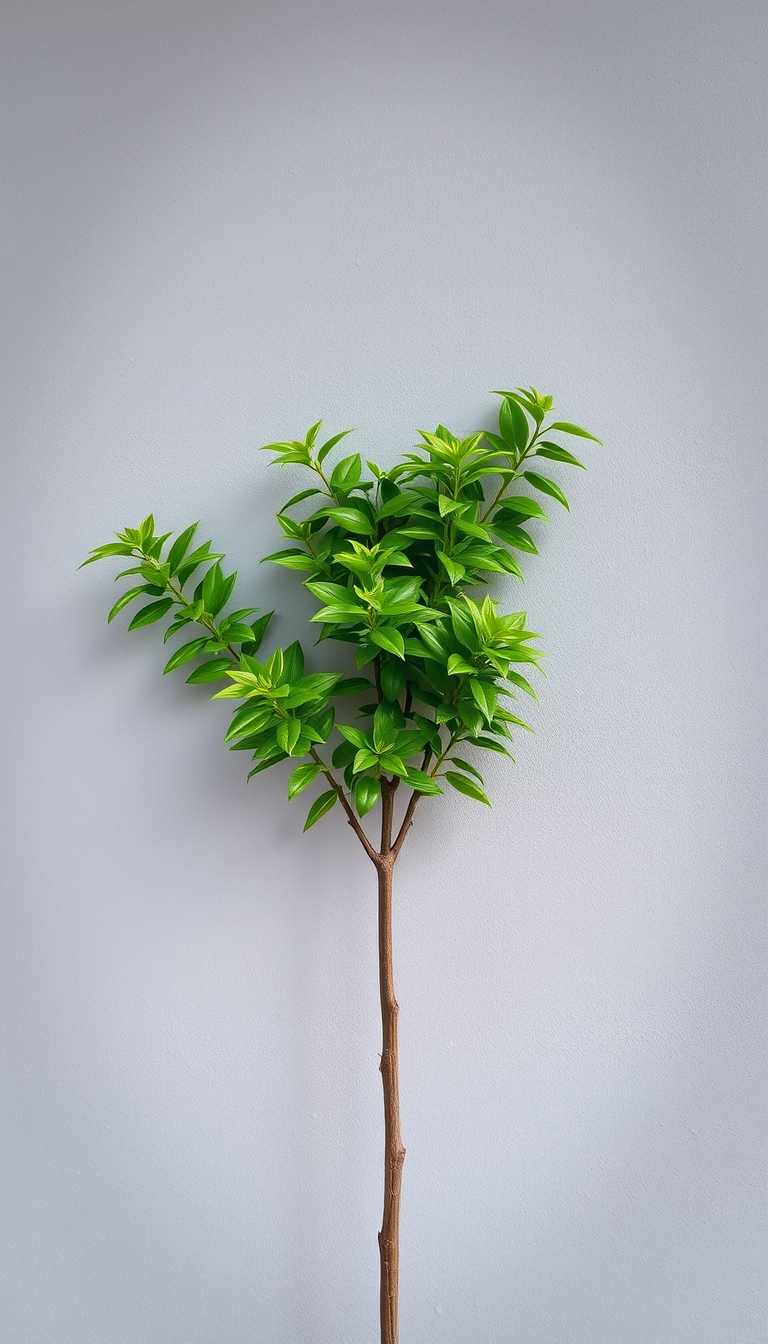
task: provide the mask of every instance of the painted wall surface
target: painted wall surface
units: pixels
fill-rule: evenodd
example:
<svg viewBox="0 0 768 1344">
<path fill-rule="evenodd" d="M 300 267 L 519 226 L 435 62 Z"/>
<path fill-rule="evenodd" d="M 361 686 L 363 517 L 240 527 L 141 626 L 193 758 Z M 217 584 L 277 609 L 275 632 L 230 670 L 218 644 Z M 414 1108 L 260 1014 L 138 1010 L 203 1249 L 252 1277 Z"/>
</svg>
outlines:
<svg viewBox="0 0 768 1344">
<path fill-rule="evenodd" d="M 405 1142 L 402 1344 L 764 1344 L 766 1231 L 764 750 L 765 284 L 765 12 L 757 0 L 381 2 L 274 0 L 6 0 L 2 7 L 3 508 L 3 830 L 0 1341 L 11 1344 L 375 1344 L 381 1143 L 373 872 L 335 813 L 303 838 L 304 805 L 284 802 L 285 770 L 245 784 L 244 759 L 221 748 L 228 708 L 160 671 L 164 656 L 155 628 L 131 635 L 104 620 L 115 591 L 109 565 L 75 572 L 88 549 L 153 509 L 165 529 L 202 518 L 261 607 L 295 605 L 274 631 L 288 643 L 315 607 L 289 573 L 257 564 L 278 542 L 273 513 L 300 478 L 270 469 L 258 444 L 299 433 L 322 414 L 330 433 L 353 424 L 361 451 L 389 460 L 440 419 L 461 433 L 493 422 L 489 389 L 533 381 L 602 438 L 530 561 L 525 589 L 510 580 L 494 590 L 544 634 L 549 673 L 514 768 L 490 762 L 491 812 L 458 796 L 424 807 L 399 867 L 396 939 Z"/>
</svg>

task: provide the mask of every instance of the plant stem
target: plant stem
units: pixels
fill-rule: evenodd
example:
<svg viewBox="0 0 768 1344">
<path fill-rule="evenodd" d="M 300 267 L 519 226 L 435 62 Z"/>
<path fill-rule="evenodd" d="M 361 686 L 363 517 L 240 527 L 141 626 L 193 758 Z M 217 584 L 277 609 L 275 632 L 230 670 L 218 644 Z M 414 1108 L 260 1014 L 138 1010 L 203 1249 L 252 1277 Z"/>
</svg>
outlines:
<svg viewBox="0 0 768 1344">
<path fill-rule="evenodd" d="M 398 1017 L 399 1009 L 394 990 L 392 936 L 392 881 L 394 860 L 389 853 L 377 863 L 378 879 L 378 911 L 379 979 L 382 1025 L 382 1051 L 380 1068 L 382 1076 L 385 1126 L 384 1197 L 382 1226 L 378 1238 L 380 1254 L 380 1316 L 381 1344 L 398 1344 L 399 1334 L 398 1306 L 399 1292 L 399 1227 L 402 1175 L 405 1154 L 400 1125 L 398 1050 Z"/>
</svg>

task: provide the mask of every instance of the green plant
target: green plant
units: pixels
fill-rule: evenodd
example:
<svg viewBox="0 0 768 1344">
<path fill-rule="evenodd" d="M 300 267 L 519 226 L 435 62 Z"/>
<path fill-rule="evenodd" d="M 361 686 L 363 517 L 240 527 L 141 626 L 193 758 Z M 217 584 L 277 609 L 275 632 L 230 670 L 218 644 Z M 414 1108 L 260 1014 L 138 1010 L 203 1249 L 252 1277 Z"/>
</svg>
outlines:
<svg viewBox="0 0 768 1344">
<path fill-rule="evenodd" d="M 149 597 L 127 626 L 130 631 L 172 616 L 164 639 L 196 627 L 195 637 L 174 650 L 164 672 L 194 664 L 189 683 L 226 683 L 213 697 L 239 701 L 225 739 L 233 750 L 250 752 L 255 763 L 249 778 L 287 759 L 294 765 L 287 782 L 289 800 L 318 782 L 323 787 L 308 809 L 305 831 L 338 805 L 377 871 L 385 1140 L 385 1195 L 380 1247 L 382 1344 L 398 1344 L 399 1197 L 405 1152 L 400 1131 L 397 1022 L 392 955 L 392 875 L 420 799 L 441 794 L 444 786 L 488 805 L 482 774 L 463 753 L 488 751 L 508 757 L 512 727 L 529 727 L 501 701 L 536 692 L 518 668 L 541 660 L 522 612 L 500 615 L 495 600 L 466 592 L 487 585 L 489 573 L 523 577 L 514 553 L 538 553 L 526 525 L 547 518 L 539 500 L 512 487 L 521 483 L 569 508 L 559 484 L 529 467 L 533 457 L 583 467 L 552 435 L 597 439 L 574 423 L 549 421 L 553 400 L 532 388 L 500 392 L 499 434 L 482 431 L 460 440 L 441 425 L 388 471 L 369 461 L 366 478 L 360 454 L 343 457 L 329 473 L 325 461 L 349 430 L 318 446 L 319 421 L 302 440 L 267 445 L 278 465 L 301 465 L 311 473 L 313 484 L 288 500 L 276 517 L 289 546 L 265 558 L 296 571 L 321 606 L 312 619 L 320 635 L 353 646 L 358 674 L 307 672 L 300 642 L 257 658 L 272 615 L 247 606 L 222 615 L 232 596 L 237 574 L 226 575 L 210 541 L 197 545 L 195 523 L 168 544 L 171 533 L 156 535 L 153 516 L 92 551 L 85 565 L 110 556 L 128 557 L 134 562 L 117 576 L 138 580 L 114 603 L 108 621 L 131 603 Z M 338 719 L 334 702 L 350 695 L 359 703 L 354 723 Z M 381 809 L 378 845 L 367 834 L 362 820 L 377 806 Z M 299 521 L 295 512 L 303 505 L 310 515 Z"/>
</svg>

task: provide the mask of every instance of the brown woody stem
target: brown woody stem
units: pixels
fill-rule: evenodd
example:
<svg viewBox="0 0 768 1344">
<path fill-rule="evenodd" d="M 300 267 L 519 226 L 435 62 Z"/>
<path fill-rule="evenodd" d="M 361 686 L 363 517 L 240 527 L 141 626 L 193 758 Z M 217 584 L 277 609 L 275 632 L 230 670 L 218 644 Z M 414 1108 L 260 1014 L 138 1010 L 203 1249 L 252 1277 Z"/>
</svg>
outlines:
<svg viewBox="0 0 768 1344">
<path fill-rule="evenodd" d="M 384 1173 L 384 1201 L 382 1225 L 378 1238 L 380 1254 L 380 1316 L 381 1344 L 399 1344 L 399 1231 L 402 1173 L 405 1156 L 400 1124 L 398 1045 L 398 1021 L 399 1007 L 394 992 L 392 925 L 392 876 L 396 856 L 392 848 L 392 827 L 395 787 L 393 783 L 382 779 L 382 815 L 381 850 L 376 861 L 378 880 L 378 929 L 379 981 L 382 1027 L 382 1050 L 380 1067 L 383 1087 L 385 1132 Z"/>
<path fill-rule="evenodd" d="M 398 1314 L 399 1279 L 399 1227 L 402 1175 L 405 1151 L 402 1141 L 400 1123 L 398 1058 L 398 1005 L 394 991 L 392 945 L 392 877 L 394 861 L 388 857 L 378 865 L 378 904 L 379 972 L 382 1025 L 382 1044 L 381 1069 L 384 1099 L 385 1139 L 384 1203 L 382 1225 L 378 1238 L 380 1254 L 380 1304 L 381 1344 L 398 1344 L 399 1333 Z"/>
</svg>

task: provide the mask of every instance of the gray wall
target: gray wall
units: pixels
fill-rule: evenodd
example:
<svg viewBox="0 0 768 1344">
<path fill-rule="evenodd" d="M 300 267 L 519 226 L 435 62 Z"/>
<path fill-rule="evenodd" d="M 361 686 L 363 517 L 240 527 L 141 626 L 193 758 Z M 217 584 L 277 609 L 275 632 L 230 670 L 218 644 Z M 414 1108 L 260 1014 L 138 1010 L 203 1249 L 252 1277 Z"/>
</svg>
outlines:
<svg viewBox="0 0 768 1344">
<path fill-rule="evenodd" d="M 314 607 L 290 574 L 257 563 L 277 543 L 273 512 L 299 479 L 270 469 L 259 443 L 300 433 L 321 414 L 332 431 L 353 424 L 363 452 L 391 461 L 421 427 L 491 425 L 491 388 L 532 380 L 602 438 L 527 568 L 529 582 L 496 587 L 545 634 L 549 674 L 515 767 L 489 766 L 493 813 L 458 797 L 425 807 L 400 865 L 396 933 L 406 1159 L 403 1220 L 402 1344 L 762 1344 L 768 1334 L 762 1282 L 765 1252 L 763 991 L 761 554 L 764 511 L 765 232 L 763 228 L 765 23 L 758 2 L 471 3 L 6 0 L 2 7 L 3 255 L 8 312 L 4 412 L 4 888 L 2 924 L 4 1242 L 0 1259 L 0 1340 L 15 1344 L 374 1344 L 381 1170 L 373 872 L 335 814 L 303 838 L 304 806 L 284 803 L 284 772 L 245 783 L 243 758 L 220 747 L 228 710 L 160 671 L 163 655 L 155 629 L 130 636 L 104 619 L 114 594 L 110 566 L 74 571 L 88 549 L 153 508 L 165 528 L 202 517 L 262 606 L 294 604 L 275 632 L 288 642 Z"/>
</svg>

